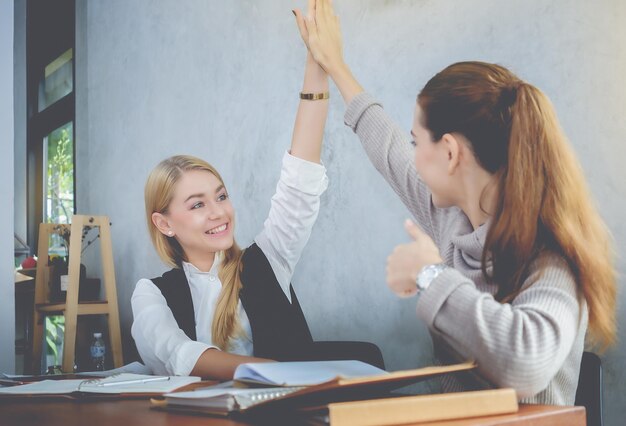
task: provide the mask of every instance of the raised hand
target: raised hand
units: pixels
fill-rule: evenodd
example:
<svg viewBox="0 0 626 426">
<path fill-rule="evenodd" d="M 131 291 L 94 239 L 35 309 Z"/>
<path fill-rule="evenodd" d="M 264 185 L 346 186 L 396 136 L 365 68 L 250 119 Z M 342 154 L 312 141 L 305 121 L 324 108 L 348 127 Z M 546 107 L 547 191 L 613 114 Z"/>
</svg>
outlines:
<svg viewBox="0 0 626 426">
<path fill-rule="evenodd" d="M 338 17 L 334 13 L 331 0 L 309 0 L 306 18 L 299 9 L 294 10 L 301 36 L 311 56 L 328 74 L 332 78 L 347 105 L 353 98 L 364 90 L 353 76 L 349 66 L 344 62 L 342 40 Z"/>
<path fill-rule="evenodd" d="M 335 71 L 341 67 L 345 67 L 343 56 L 342 38 L 339 23 L 339 19 L 335 14 L 330 0 L 309 0 L 307 14 L 306 18 L 298 8 L 294 10 L 298 26 L 302 39 L 315 60 L 318 63 L 328 72 Z"/>
<path fill-rule="evenodd" d="M 302 39 L 310 54 L 309 41 L 309 36 L 305 21 L 307 19 L 303 14 L 300 9 L 296 8 L 293 12 L 296 18 L 296 22 Z M 308 0 L 307 15 L 305 16 L 309 17 L 311 16 L 314 17 L 315 15 L 315 0 Z"/>
<path fill-rule="evenodd" d="M 430 237 L 426 234 L 416 225 L 409 218 L 405 222 L 405 229 L 413 241 L 409 243 L 396 246 L 387 260 L 387 283 L 391 290 L 399 297 L 411 297 L 417 293 L 416 280 L 419 273 L 424 266 L 443 262 L 442 261 L 439 250 Z"/>
</svg>

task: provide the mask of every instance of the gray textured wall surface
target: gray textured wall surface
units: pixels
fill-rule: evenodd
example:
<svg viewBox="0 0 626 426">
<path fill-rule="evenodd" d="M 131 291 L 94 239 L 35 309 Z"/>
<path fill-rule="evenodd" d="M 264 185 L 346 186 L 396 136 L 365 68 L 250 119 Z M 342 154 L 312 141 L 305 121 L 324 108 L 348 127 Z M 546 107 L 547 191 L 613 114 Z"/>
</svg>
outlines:
<svg viewBox="0 0 626 426">
<path fill-rule="evenodd" d="M 14 72 L 13 89 L 14 138 L 13 151 L 14 180 L 13 184 L 14 192 L 13 196 L 14 200 L 13 205 L 14 233 L 25 241 L 27 241 L 27 161 L 27 140 L 26 75 L 26 0 L 14 0 L 14 20 L 13 67 Z M 15 371 L 19 373 L 23 371 L 24 356 L 15 356 Z M 18 319 L 16 326 L 15 338 L 19 339 L 23 337 L 19 330 L 22 325 Z M 14 309 L 19 309 L 19 305 Z"/>
<path fill-rule="evenodd" d="M 248 245 L 263 223 L 278 178 L 281 155 L 289 144 L 305 56 L 290 10 L 296 3 L 285 0 L 269 2 L 144 1 L 101 1 L 77 2 L 77 203 L 79 212 L 111 216 L 119 302 L 126 337 L 132 320 L 129 299 L 138 278 L 155 276 L 165 269 L 152 249 L 144 221 L 142 186 L 150 169 L 164 157 L 183 152 L 205 158 L 222 172 L 237 209 L 239 244 Z M 618 253 L 624 254 L 626 198 L 625 173 L 626 87 L 621 80 L 626 73 L 626 7 L 624 1 L 537 1 L 461 0 L 417 1 L 343 0 L 335 2 L 342 22 L 347 59 L 362 84 L 383 102 L 388 112 L 409 130 L 417 92 L 432 75 L 452 62 L 471 59 L 501 63 L 544 90 L 553 102 L 579 156 L 600 209 L 615 237 Z M 411 368 L 432 362 L 431 343 L 425 328 L 414 319 L 415 300 L 397 300 L 385 286 L 385 259 L 395 245 L 407 240 L 401 224 L 408 212 L 368 162 L 355 136 L 343 124 L 343 103 L 334 87 L 323 158 L 331 181 L 319 218 L 293 280 L 316 339 L 358 339 L 375 341 L 382 349 L 389 369 Z M 626 392 L 626 339 L 622 328 L 621 343 L 605 355 L 607 424 L 618 424 Z M 626 267 L 623 254 L 617 264 L 623 277 Z"/>
<path fill-rule="evenodd" d="M 14 219 L 12 206 L 14 201 L 14 191 L 13 187 L 14 177 L 13 155 L 14 147 L 14 98 L 13 94 L 14 72 L 13 66 L 14 48 L 14 7 L 13 2 L 0 2 L 0 68 L 0 147 L 2 154 L 0 158 L 0 200 L 5 208 L 0 209 L 0 300 L 2 304 L 0 311 L 0 372 L 14 373 L 15 369 L 15 323 L 14 284 L 12 239 L 10 237 L 13 232 Z"/>
<path fill-rule="evenodd" d="M 26 99 L 26 0 L 14 0 L 14 23 L 15 27 L 14 36 L 14 56 L 13 60 L 14 76 L 14 137 L 15 141 L 14 148 L 14 162 L 15 166 L 14 175 L 14 227 L 15 233 L 27 242 L 27 193 L 26 189 L 27 139 L 26 119 L 27 114 Z"/>
</svg>

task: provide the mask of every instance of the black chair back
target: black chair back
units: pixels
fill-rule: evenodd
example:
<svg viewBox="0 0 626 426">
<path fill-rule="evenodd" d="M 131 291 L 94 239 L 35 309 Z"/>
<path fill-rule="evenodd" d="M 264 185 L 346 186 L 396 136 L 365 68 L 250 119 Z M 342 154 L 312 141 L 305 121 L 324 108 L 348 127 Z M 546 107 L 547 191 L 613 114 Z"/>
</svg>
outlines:
<svg viewBox="0 0 626 426">
<path fill-rule="evenodd" d="M 602 413 L 603 409 L 603 382 L 601 360 L 597 354 L 590 352 L 584 352 L 582 358 L 578 386 L 574 405 L 586 407 L 587 426 L 603 426 L 603 421 Z"/>
<path fill-rule="evenodd" d="M 383 357 L 379 348 L 373 343 L 357 341 L 315 341 L 307 350 L 307 359 L 314 360 L 358 360 L 382 369 L 385 369 Z"/>
</svg>

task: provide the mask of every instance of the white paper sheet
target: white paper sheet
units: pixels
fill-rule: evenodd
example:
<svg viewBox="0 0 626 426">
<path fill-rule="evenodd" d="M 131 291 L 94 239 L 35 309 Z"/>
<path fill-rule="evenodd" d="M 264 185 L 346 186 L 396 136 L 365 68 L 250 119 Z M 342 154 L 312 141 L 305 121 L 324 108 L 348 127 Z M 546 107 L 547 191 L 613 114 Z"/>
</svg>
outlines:
<svg viewBox="0 0 626 426">
<path fill-rule="evenodd" d="M 389 374 L 388 372 L 363 362 L 352 360 L 344 360 L 340 361 L 318 361 L 254 363 L 241 364 L 234 373 L 234 380 L 249 381 L 281 386 L 309 386 L 329 381 L 338 377 L 345 378 L 353 378 Z"/>
</svg>

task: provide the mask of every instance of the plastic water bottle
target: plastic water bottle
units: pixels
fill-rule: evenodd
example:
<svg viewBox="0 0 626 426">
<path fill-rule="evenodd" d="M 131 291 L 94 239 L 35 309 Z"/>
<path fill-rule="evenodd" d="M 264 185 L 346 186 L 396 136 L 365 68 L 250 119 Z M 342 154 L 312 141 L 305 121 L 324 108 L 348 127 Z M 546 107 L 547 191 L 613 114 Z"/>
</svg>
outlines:
<svg viewBox="0 0 626 426">
<path fill-rule="evenodd" d="M 90 348 L 92 364 L 93 371 L 104 371 L 105 355 L 105 346 L 104 342 L 102 338 L 102 333 L 94 333 L 93 335 L 94 339 L 93 340 Z"/>
</svg>

